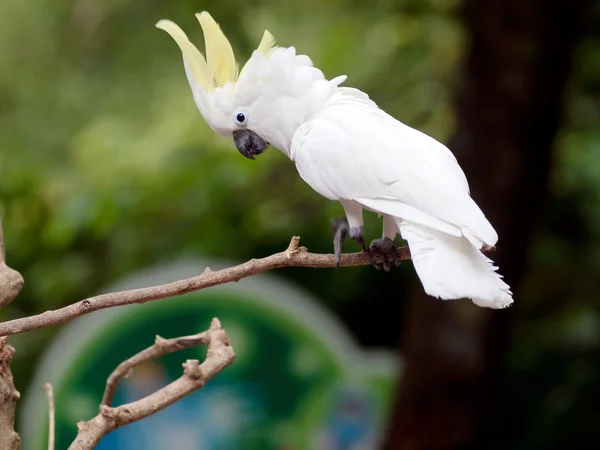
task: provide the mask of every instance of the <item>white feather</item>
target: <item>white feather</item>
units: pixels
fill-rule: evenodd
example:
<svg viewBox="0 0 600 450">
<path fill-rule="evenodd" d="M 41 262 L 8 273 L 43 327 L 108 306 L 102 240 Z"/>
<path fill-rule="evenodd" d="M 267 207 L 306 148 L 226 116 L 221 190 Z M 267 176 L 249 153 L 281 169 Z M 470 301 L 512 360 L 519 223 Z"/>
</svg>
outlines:
<svg viewBox="0 0 600 450">
<path fill-rule="evenodd" d="M 298 128 L 292 140 L 290 156 L 296 163 L 300 176 L 321 195 L 333 200 L 354 200 L 368 210 L 395 217 L 404 237 L 408 241 L 417 272 L 427 293 L 445 299 L 469 297 L 478 305 L 499 308 L 507 306 L 512 300 L 509 288 L 495 271 L 491 261 L 479 251 L 483 244 L 494 245 L 499 236 L 480 209 L 470 196 L 468 182 L 456 159 L 447 147 L 428 136 L 401 123 L 381 110 L 363 92 L 350 88 L 339 88 L 318 114 Z"/>
<path fill-rule="evenodd" d="M 494 245 L 498 239 L 497 233 L 470 196 L 467 179 L 450 150 L 434 139 L 401 123 L 378 108 L 368 95 L 357 89 L 339 86 L 347 77 L 341 76 L 328 81 L 307 55 L 297 55 L 294 47 L 274 47 L 274 37 L 267 32 L 236 80 L 236 64 L 231 46 L 216 23 L 207 12 L 198 16 L 205 34 L 208 60 L 204 58 L 175 24 L 162 20 L 156 25 L 169 32 L 182 48 L 186 73 L 198 108 L 212 129 L 224 135 L 231 135 L 241 126 L 232 120 L 234 113 L 243 109 L 248 117 L 244 126 L 295 160 L 300 176 L 321 195 L 333 200 L 351 200 L 347 204 L 358 205 L 384 216 L 384 234 L 395 236 L 395 223 L 409 244 L 416 270 L 427 293 L 445 299 L 470 297 L 477 305 L 500 308 L 512 303 L 510 290 L 495 271 L 491 261 L 479 251 L 483 244 Z M 356 214 L 355 221 L 360 221 L 360 214 Z"/>
<path fill-rule="evenodd" d="M 411 219 L 427 225 L 437 222 L 436 228 L 448 232 L 448 224 L 490 246 L 497 242 L 497 234 L 469 194 L 466 178 L 451 152 L 439 142 L 403 124 L 376 107 L 364 94 L 355 97 L 345 92 L 347 88 L 340 88 L 341 94 L 335 94 L 327 106 L 313 120 L 301 125 L 293 139 L 300 139 L 305 143 L 292 150 L 291 157 L 295 160 L 301 176 L 320 193 L 328 198 L 367 199 L 365 206 L 386 215 L 401 216 L 406 204 L 419 210 L 421 219 Z"/>
<path fill-rule="evenodd" d="M 493 262 L 469 243 L 467 239 L 453 236 L 416 224 L 403 221 L 398 224 L 402 237 L 407 240 L 410 248 L 413 264 L 425 291 L 429 295 L 443 299 L 470 298 L 478 306 L 498 309 L 508 307 L 513 301 L 509 287 L 496 272 L 497 267 L 493 266 Z"/>
</svg>

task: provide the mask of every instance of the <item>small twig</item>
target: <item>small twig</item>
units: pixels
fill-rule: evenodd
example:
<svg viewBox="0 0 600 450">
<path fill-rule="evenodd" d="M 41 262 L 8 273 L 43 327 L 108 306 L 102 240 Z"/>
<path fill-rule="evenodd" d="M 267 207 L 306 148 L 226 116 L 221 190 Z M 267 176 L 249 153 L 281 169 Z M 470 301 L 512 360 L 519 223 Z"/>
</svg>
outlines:
<svg viewBox="0 0 600 450">
<path fill-rule="evenodd" d="M 187 395 L 203 387 L 206 383 L 230 364 L 235 359 L 235 354 L 219 321 L 216 317 L 202 339 L 198 336 L 202 334 L 190 337 L 197 342 L 204 339 L 208 345 L 206 360 L 201 364 L 196 360 L 188 360 L 183 364 L 184 372 L 181 377 L 159 390 L 141 399 L 115 408 L 102 404 L 98 415 L 88 421 L 77 423 L 78 433 L 76 438 L 68 450 L 92 450 L 104 436 L 118 428 L 149 416 L 163 409 Z M 184 347 L 188 347 L 185 337 L 179 339 L 167 340 L 163 342 L 176 342 Z M 138 354 L 134 356 L 132 366 L 142 361 Z M 147 349 L 151 353 L 157 344 Z M 157 350 L 159 355 L 162 350 Z"/>
<path fill-rule="evenodd" d="M 209 340 L 208 332 L 206 331 L 192 336 L 188 336 L 169 339 L 165 339 L 157 335 L 155 339 L 155 344 L 143 350 L 120 364 L 108 377 L 102 401 L 102 405 L 112 406 L 112 403 L 116 389 L 120 380 L 128 376 L 133 367 L 150 360 L 156 359 L 166 354 L 175 352 L 179 350 L 196 346 L 208 344 Z"/>
<path fill-rule="evenodd" d="M 45 383 L 42 387 L 46 394 L 48 398 L 49 408 L 49 431 L 48 446 L 48 450 L 54 450 L 55 442 L 55 405 L 54 401 L 53 388 L 50 383 Z"/>
<path fill-rule="evenodd" d="M 288 260 L 291 260 L 292 255 L 297 254 L 300 250 L 299 244 L 300 240 L 300 236 L 293 236 L 285 252 L 285 254 Z"/>
<path fill-rule="evenodd" d="M 247 277 L 270 270 L 287 267 L 335 268 L 334 256 L 330 254 L 316 254 L 308 252 L 306 248 L 298 246 L 299 237 L 293 237 L 289 247 L 285 251 L 260 259 L 254 259 L 239 265 L 221 270 L 215 271 L 206 270 L 201 275 L 167 284 L 151 287 L 104 294 L 89 298 L 56 310 L 47 311 L 37 315 L 0 323 L 0 337 L 52 326 L 68 321 L 80 316 L 102 309 L 119 306 L 144 303 L 149 301 L 176 296 L 218 285 L 241 280 Z M 369 255 L 365 253 L 354 253 L 342 255 L 340 266 L 360 266 L 372 264 Z M 406 246 L 399 249 L 402 261 L 410 259 L 410 252 Z"/>
</svg>

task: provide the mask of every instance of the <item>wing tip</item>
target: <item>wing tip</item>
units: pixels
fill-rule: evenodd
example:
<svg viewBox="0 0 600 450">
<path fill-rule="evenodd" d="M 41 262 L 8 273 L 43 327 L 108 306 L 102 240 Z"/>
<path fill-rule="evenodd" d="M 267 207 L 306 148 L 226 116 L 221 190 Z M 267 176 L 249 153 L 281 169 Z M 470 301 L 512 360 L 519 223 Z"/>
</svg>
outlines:
<svg viewBox="0 0 600 450">
<path fill-rule="evenodd" d="M 479 298 L 473 298 L 471 299 L 474 304 L 480 307 L 485 307 L 493 309 L 504 309 L 509 307 L 514 304 L 514 299 L 508 294 L 510 293 L 503 292 L 505 295 L 495 299 L 491 300 Z"/>
</svg>

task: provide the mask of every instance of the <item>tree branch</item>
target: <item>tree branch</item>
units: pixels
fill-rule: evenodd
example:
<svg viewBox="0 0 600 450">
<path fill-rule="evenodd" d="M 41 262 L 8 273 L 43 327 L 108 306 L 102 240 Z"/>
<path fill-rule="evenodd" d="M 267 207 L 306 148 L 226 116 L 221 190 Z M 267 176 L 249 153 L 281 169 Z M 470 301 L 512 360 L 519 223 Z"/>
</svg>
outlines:
<svg viewBox="0 0 600 450">
<path fill-rule="evenodd" d="M 193 336 L 165 340 L 157 337 L 157 342 L 152 346 L 134 356 L 120 365 L 109 377 L 105 394 L 98 415 L 86 422 L 79 422 L 77 437 L 68 450 L 89 450 L 94 448 L 104 436 L 118 428 L 149 416 L 163 409 L 187 395 L 203 387 L 206 383 L 230 364 L 235 358 L 234 352 L 223 329 L 219 320 L 214 318 L 211 323 L 210 327 L 206 332 Z M 179 349 L 205 343 L 209 345 L 205 361 L 201 364 L 196 360 L 188 360 L 183 364 L 184 372 L 181 377 L 159 390 L 139 400 L 114 408 L 104 403 L 111 403 L 113 394 L 119 380 L 135 365 L 148 360 Z M 110 399 L 106 400 L 109 395 Z"/>
<path fill-rule="evenodd" d="M 111 373 L 107 380 L 106 386 L 101 405 L 111 406 L 119 382 L 128 376 L 133 368 L 138 365 L 150 360 L 156 359 L 166 354 L 175 352 L 185 348 L 189 348 L 200 345 L 205 345 L 209 343 L 209 335 L 207 331 L 191 336 L 187 336 L 169 339 L 165 339 L 157 335 L 153 346 L 147 348 L 123 362 Z"/>
<path fill-rule="evenodd" d="M 7 266 L 6 261 L 5 248 L 2 224 L 1 218 L 0 221 L 0 308 L 8 304 L 14 300 L 20 292 L 24 284 L 24 280 L 20 273 Z"/>
<path fill-rule="evenodd" d="M 5 450 L 20 450 L 20 437 L 14 430 L 15 408 L 20 395 L 15 386 L 10 368 L 10 363 L 14 354 L 14 348 L 6 343 L 7 337 L 0 337 L 0 449 Z"/>
<path fill-rule="evenodd" d="M 167 284 L 157 286 L 104 294 L 89 298 L 56 310 L 47 311 L 37 315 L 0 323 L 0 336 L 6 336 L 56 325 L 95 311 L 112 307 L 134 304 L 139 304 L 154 300 L 176 296 L 218 285 L 240 280 L 253 275 L 278 268 L 289 267 L 335 268 L 334 258 L 333 254 L 316 254 L 308 252 L 306 248 L 299 246 L 300 237 L 294 236 L 285 251 L 260 259 L 254 259 L 236 266 L 217 271 L 211 271 L 208 267 L 201 275 Z M 358 266 L 371 264 L 369 255 L 365 253 L 354 253 L 342 255 L 340 266 Z M 408 247 L 401 247 L 400 251 L 401 259 L 405 260 L 410 259 L 410 253 Z"/>
</svg>

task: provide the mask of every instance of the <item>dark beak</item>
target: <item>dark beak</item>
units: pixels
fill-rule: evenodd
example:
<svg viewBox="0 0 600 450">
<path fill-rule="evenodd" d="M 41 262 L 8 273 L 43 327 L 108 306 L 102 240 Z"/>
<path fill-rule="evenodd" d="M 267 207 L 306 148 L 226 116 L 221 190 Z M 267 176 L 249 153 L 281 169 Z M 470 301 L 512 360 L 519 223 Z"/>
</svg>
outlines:
<svg viewBox="0 0 600 450">
<path fill-rule="evenodd" d="M 261 138 L 255 133 L 253 131 L 246 129 L 234 131 L 233 135 L 235 146 L 242 155 L 250 159 L 255 159 L 254 156 L 263 153 L 268 148 L 270 144 Z"/>
</svg>

